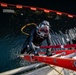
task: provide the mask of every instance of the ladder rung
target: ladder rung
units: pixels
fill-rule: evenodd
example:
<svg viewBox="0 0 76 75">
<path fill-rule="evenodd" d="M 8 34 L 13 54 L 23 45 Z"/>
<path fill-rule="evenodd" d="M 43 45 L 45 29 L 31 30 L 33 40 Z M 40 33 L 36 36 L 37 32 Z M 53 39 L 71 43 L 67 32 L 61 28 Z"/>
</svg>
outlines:
<svg viewBox="0 0 76 75">
<path fill-rule="evenodd" d="M 74 56 L 73 59 L 76 59 L 76 56 Z"/>
<path fill-rule="evenodd" d="M 61 56 L 61 58 L 71 58 L 75 56 L 76 56 L 76 51 L 75 53 L 71 53 L 71 54 L 65 56 Z"/>
<path fill-rule="evenodd" d="M 59 57 L 63 54 L 61 53 L 57 54 L 56 54 L 50 57 Z"/>
</svg>

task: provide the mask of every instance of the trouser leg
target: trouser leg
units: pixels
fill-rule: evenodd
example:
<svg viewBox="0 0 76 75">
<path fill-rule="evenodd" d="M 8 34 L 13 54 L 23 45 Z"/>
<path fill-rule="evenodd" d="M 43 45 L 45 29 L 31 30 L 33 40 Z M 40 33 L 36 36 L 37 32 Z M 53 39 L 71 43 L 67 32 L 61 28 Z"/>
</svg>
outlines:
<svg viewBox="0 0 76 75">
<path fill-rule="evenodd" d="M 28 46 L 28 41 L 26 41 L 23 45 L 21 50 L 21 54 L 24 54 L 25 52 L 26 50 L 26 53 L 28 49 L 27 44 Z"/>
<path fill-rule="evenodd" d="M 51 49 L 47 49 L 46 51 L 46 55 L 49 56 L 53 55 L 52 54 L 52 50 Z"/>
</svg>

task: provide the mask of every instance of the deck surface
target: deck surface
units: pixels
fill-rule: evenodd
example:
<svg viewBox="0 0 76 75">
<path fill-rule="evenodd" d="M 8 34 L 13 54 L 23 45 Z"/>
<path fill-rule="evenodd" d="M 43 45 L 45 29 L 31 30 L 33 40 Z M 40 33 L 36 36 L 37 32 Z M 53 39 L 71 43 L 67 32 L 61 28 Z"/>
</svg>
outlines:
<svg viewBox="0 0 76 75">
<path fill-rule="evenodd" d="M 35 70 L 26 74 L 26 73 L 23 74 L 28 75 L 76 75 L 76 72 L 71 70 L 64 69 L 60 67 L 54 66 L 48 67 L 50 66 L 45 66 L 45 67 Z"/>
</svg>

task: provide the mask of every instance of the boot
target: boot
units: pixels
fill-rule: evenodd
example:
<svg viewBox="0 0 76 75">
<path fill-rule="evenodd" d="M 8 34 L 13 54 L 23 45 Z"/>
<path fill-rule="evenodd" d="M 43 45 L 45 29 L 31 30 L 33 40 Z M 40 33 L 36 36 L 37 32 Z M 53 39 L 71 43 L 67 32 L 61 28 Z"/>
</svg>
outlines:
<svg viewBox="0 0 76 75">
<path fill-rule="evenodd" d="M 47 56 L 52 56 L 52 53 L 47 53 Z"/>
<path fill-rule="evenodd" d="M 50 56 L 52 56 L 52 51 L 48 49 L 49 50 L 47 50 L 45 55 Z"/>
<path fill-rule="evenodd" d="M 52 53 L 45 53 L 45 55 L 50 56 L 52 56 Z"/>
<path fill-rule="evenodd" d="M 34 51 L 34 55 L 39 56 L 38 52 L 36 51 Z"/>
</svg>

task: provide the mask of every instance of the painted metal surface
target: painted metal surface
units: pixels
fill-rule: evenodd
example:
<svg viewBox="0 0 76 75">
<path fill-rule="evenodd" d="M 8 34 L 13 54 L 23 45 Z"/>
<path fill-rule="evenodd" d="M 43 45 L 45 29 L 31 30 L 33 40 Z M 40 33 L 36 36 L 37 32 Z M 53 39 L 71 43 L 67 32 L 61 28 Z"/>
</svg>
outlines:
<svg viewBox="0 0 76 75">
<path fill-rule="evenodd" d="M 31 62 L 42 62 L 47 64 L 55 65 L 55 66 L 59 66 L 70 70 L 73 70 L 76 71 L 76 59 L 73 59 L 72 57 L 76 56 L 76 50 L 65 50 L 65 51 L 63 50 L 55 52 L 58 54 L 58 53 L 61 53 L 61 56 L 58 57 L 53 57 L 53 56 L 30 56 L 30 55 L 25 55 L 23 57 L 20 58 L 23 58 L 23 59 Z M 56 54 L 55 55 L 56 55 Z M 62 57 L 61 56 L 62 56 Z M 67 57 L 68 56 L 68 57 Z"/>
</svg>

